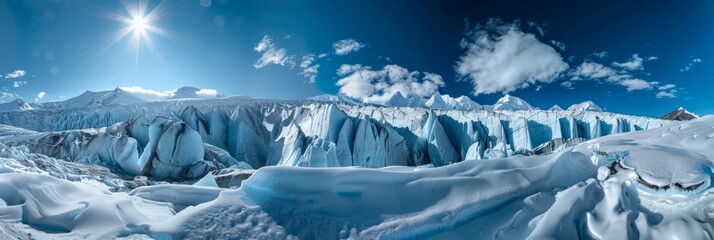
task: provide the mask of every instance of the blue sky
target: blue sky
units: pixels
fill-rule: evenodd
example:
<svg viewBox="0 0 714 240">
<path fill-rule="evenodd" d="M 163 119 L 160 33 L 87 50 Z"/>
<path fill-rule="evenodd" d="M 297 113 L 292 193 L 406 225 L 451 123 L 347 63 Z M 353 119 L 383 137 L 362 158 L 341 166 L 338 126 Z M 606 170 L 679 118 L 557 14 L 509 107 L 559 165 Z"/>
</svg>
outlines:
<svg viewBox="0 0 714 240">
<path fill-rule="evenodd" d="M 481 104 L 492 104 L 505 93 L 523 98 L 535 106 L 547 108 L 555 104 L 565 107 L 586 100 L 593 100 L 608 111 L 656 117 L 682 106 L 701 115 L 714 113 L 711 91 L 714 87 L 714 44 L 714 2 L 646 1 L 501 1 L 497 3 L 465 1 L 351 1 L 238 1 L 234 0 L 148 1 L 145 16 L 154 10 L 144 29 L 154 46 L 133 43 L 132 34 L 137 30 L 129 11 L 141 1 L 42 1 L 0 0 L 0 81 L 7 100 L 16 94 L 26 99 L 48 101 L 65 99 L 89 90 L 101 90 L 131 86 L 163 91 L 187 85 L 218 90 L 222 94 L 288 99 L 306 97 L 324 93 L 341 93 L 368 101 L 380 101 L 395 91 L 412 96 L 429 96 L 435 91 L 454 96 L 467 95 Z M 122 29 L 128 29 L 128 35 L 112 44 L 113 36 Z M 130 19 L 127 23 L 119 21 L 117 15 Z"/>
</svg>

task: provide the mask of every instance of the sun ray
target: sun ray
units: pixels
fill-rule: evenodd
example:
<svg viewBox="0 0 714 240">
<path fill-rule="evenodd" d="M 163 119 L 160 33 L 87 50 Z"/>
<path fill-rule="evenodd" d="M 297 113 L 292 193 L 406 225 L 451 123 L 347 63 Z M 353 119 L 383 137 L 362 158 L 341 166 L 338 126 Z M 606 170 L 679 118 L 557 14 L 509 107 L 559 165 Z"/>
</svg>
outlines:
<svg viewBox="0 0 714 240">
<path fill-rule="evenodd" d="M 158 47 L 152 39 L 153 34 L 172 40 L 179 38 L 167 30 L 155 25 L 155 22 L 166 16 L 166 1 L 162 1 L 150 8 L 148 0 L 122 0 L 120 2 L 125 11 L 125 14 L 109 11 L 104 9 L 98 8 L 91 9 L 90 14 L 119 22 L 124 26 L 110 36 L 109 41 L 96 52 L 98 54 L 113 46 L 124 39 L 128 38 L 128 45 L 135 58 L 135 64 L 138 69 L 142 45 L 144 45 L 150 54 L 158 58 L 167 70 L 164 60 Z"/>
</svg>

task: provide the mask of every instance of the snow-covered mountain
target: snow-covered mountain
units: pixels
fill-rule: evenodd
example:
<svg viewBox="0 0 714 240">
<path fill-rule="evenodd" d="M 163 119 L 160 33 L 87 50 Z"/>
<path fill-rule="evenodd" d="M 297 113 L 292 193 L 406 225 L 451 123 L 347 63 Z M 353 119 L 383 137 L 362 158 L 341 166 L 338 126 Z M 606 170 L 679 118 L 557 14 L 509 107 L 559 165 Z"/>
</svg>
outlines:
<svg viewBox="0 0 714 240">
<path fill-rule="evenodd" d="M 687 121 L 699 118 L 699 116 L 688 111 L 682 107 L 680 107 L 680 108 L 661 117 L 661 119 L 666 120 L 683 121 Z"/>
<path fill-rule="evenodd" d="M 442 96 L 439 92 L 436 92 L 426 101 L 424 105 L 429 108 L 436 109 L 451 109 L 455 106 L 451 105 L 448 105 Z"/>
<path fill-rule="evenodd" d="M 117 104 L 134 104 L 147 102 L 119 88 L 115 88 L 114 90 L 108 91 L 102 91 L 98 92 L 86 91 L 80 95 L 63 101 L 46 103 L 45 106 L 58 106 L 62 108 L 75 108 L 93 106 L 93 107 Z"/>
<path fill-rule="evenodd" d="M 38 106 L 32 106 L 34 105 L 25 101 L 21 98 L 18 98 L 12 101 L 0 104 L 0 111 L 6 111 L 25 110 L 29 110 L 34 109 Z"/>
<path fill-rule="evenodd" d="M 564 111 L 564 109 L 562 109 L 559 105 L 555 105 L 549 109 L 547 110 L 552 111 Z"/>
<path fill-rule="evenodd" d="M 493 110 L 506 110 L 510 111 L 529 110 L 534 110 L 535 108 L 525 101 L 523 99 L 506 94 L 506 95 L 499 99 L 493 106 Z"/>
<path fill-rule="evenodd" d="M 160 101 L 166 101 L 190 99 L 211 99 L 225 97 L 214 90 L 206 89 L 202 89 L 186 86 L 169 91 L 146 93 L 149 90 L 134 91 L 129 91 L 126 89 L 135 90 L 137 87 L 122 88 L 118 87 L 113 90 L 93 92 L 94 91 L 86 91 L 78 96 L 66 100 L 40 103 L 29 103 L 19 98 L 10 102 L 0 104 L 0 112 L 5 111 L 23 110 L 44 109 L 65 109 L 114 105 L 124 105 Z"/>
<path fill-rule="evenodd" d="M 391 95 L 387 101 L 382 104 L 386 106 L 399 107 L 406 107 L 410 106 L 410 100 L 409 100 L 402 95 L 401 92 L 397 91 Z"/>
<path fill-rule="evenodd" d="M 455 109 L 462 110 L 482 110 L 483 107 L 466 96 L 462 96 L 454 98 L 449 95 L 442 95 L 438 92 L 435 92 L 432 96 L 427 99 L 416 97 L 406 97 L 398 91 L 392 94 L 382 105 L 389 107 L 420 107 L 432 109 L 447 110 L 451 110 Z"/>
<path fill-rule="evenodd" d="M 584 101 L 584 102 L 572 105 L 566 110 L 571 111 L 587 111 L 602 112 L 603 110 L 598 105 L 591 101 Z"/>
<path fill-rule="evenodd" d="M 336 102 L 334 103 L 340 102 L 352 104 L 356 104 L 358 102 L 348 97 L 341 95 L 326 94 L 322 94 L 320 95 L 319 95 L 307 98 L 309 100 L 317 101 L 330 102 Z"/>
</svg>

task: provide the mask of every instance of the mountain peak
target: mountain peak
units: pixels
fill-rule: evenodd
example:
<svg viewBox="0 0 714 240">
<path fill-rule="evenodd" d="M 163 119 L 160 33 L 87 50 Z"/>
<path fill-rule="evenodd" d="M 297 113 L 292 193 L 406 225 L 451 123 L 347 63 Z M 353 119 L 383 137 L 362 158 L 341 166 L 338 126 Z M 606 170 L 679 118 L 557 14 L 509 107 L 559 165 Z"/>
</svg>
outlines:
<svg viewBox="0 0 714 240">
<path fill-rule="evenodd" d="M 393 93 L 392 94 L 388 100 L 384 103 L 385 106 L 404 107 L 408 106 L 409 104 L 408 100 L 407 100 L 401 92 L 397 91 Z"/>
<path fill-rule="evenodd" d="M 570 111 L 586 111 L 603 112 L 603 109 L 596 104 L 592 101 L 588 100 L 571 106 L 567 109 Z"/>
<path fill-rule="evenodd" d="M 514 111 L 521 110 L 532 110 L 535 108 L 523 99 L 506 94 L 502 97 L 494 104 L 493 109 L 494 110 L 510 110 Z"/>
<path fill-rule="evenodd" d="M 444 100 L 441 94 L 437 91 L 426 101 L 425 106 L 430 108 L 437 109 L 448 109 L 450 108 Z"/>
<path fill-rule="evenodd" d="M 565 110 L 558 105 L 555 105 L 548 110 L 550 111 L 563 111 Z"/>
<path fill-rule="evenodd" d="M 688 111 L 684 108 L 683 107 L 679 107 L 678 109 L 667 114 L 661 117 L 661 119 L 667 120 L 682 121 L 687 121 L 699 118 L 697 115 Z"/>
</svg>

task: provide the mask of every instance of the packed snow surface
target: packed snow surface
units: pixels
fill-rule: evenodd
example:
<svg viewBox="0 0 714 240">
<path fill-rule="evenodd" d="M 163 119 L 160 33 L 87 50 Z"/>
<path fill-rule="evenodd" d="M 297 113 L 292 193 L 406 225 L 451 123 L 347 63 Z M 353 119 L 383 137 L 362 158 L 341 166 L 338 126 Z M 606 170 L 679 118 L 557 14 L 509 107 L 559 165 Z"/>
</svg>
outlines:
<svg viewBox="0 0 714 240">
<path fill-rule="evenodd" d="M 712 239 L 714 216 L 714 197 L 712 187 L 714 148 L 714 116 L 686 122 L 674 122 L 595 111 L 537 111 L 514 99 L 505 99 L 496 111 L 381 106 L 327 102 L 319 100 L 295 101 L 229 99 L 191 100 L 65 109 L 0 112 L 0 153 L 0 239 L 468 239 Z"/>
<path fill-rule="evenodd" d="M 17 163 L 0 174 L 0 192 L 3 236 L 17 238 L 101 239 L 117 237 L 139 237 L 163 239 L 232 239 L 255 238 L 278 239 L 369 239 L 416 238 L 441 239 L 707 239 L 712 230 L 714 199 L 710 185 L 714 138 L 714 117 L 646 131 L 602 137 L 551 155 L 514 157 L 499 159 L 470 160 L 437 168 L 391 167 L 378 169 L 360 168 L 319 168 L 265 167 L 258 170 L 237 189 L 222 189 L 198 185 L 180 185 L 170 184 L 139 187 L 129 193 L 113 192 L 87 179 L 66 179 L 55 177 L 41 171 L 28 171 L 31 167 Z M 3 159 L 27 159 L 26 149 L 17 150 L 2 145 Z M 698 186 L 690 189 L 670 188 L 662 189 L 667 185 Z M 658 191 L 649 185 L 660 186 Z"/>
</svg>

